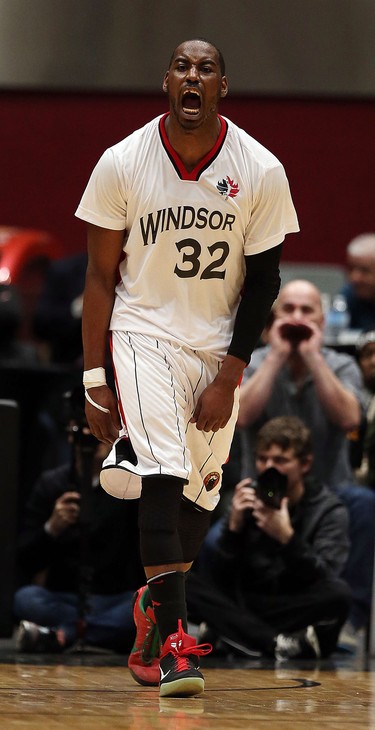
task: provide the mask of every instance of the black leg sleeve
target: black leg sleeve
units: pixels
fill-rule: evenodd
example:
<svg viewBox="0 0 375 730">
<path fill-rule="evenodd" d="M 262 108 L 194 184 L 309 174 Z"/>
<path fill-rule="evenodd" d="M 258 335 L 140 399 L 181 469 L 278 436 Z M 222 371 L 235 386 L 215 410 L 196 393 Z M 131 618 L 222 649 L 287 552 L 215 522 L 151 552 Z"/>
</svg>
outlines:
<svg viewBox="0 0 375 730">
<path fill-rule="evenodd" d="M 153 566 L 178 563 L 184 562 L 182 549 L 178 531 L 178 526 L 182 494 L 185 480 L 171 476 L 155 476 L 142 479 L 142 489 L 139 506 L 140 551 L 143 566 Z"/>
<path fill-rule="evenodd" d="M 179 536 L 182 548 L 183 558 L 183 562 L 188 563 L 193 562 L 198 555 L 202 543 L 211 523 L 212 512 L 197 507 L 189 500 L 183 497 L 181 504 L 178 527 Z"/>
</svg>

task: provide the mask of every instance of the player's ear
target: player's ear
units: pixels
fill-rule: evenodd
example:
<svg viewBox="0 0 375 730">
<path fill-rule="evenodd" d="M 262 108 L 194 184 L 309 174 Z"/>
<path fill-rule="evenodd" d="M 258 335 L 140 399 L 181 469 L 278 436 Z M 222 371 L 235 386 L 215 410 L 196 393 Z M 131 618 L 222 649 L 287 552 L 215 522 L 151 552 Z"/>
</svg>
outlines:
<svg viewBox="0 0 375 730">
<path fill-rule="evenodd" d="M 163 88 L 163 92 L 167 93 L 168 91 L 168 80 L 169 72 L 167 71 L 164 77 L 162 88 Z"/>
<path fill-rule="evenodd" d="M 225 98 L 228 93 L 228 82 L 226 76 L 223 76 L 221 82 L 221 89 L 220 94 L 221 98 Z"/>
</svg>

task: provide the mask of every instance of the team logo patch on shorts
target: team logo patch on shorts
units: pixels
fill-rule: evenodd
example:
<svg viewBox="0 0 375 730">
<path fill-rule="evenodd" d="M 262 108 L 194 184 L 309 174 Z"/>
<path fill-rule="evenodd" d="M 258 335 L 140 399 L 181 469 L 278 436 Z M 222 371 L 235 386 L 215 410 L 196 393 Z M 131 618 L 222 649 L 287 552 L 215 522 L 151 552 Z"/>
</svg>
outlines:
<svg viewBox="0 0 375 730">
<path fill-rule="evenodd" d="M 206 491 L 210 491 L 214 489 L 217 485 L 220 479 L 220 477 L 219 473 L 215 472 L 209 472 L 204 479 L 204 485 L 206 489 Z"/>
</svg>

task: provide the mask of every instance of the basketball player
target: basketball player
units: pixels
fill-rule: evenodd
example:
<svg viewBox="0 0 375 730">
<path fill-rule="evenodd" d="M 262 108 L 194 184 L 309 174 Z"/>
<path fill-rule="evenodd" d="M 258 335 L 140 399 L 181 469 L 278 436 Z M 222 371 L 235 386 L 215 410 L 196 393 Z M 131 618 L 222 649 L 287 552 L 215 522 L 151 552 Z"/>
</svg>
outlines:
<svg viewBox="0 0 375 730">
<path fill-rule="evenodd" d="M 143 685 L 160 685 L 161 696 L 188 696 L 202 693 L 205 681 L 198 667 L 198 657 L 211 649 L 209 645 L 198 646 L 187 632 L 185 576 L 198 552 L 219 497 L 221 466 L 228 456 L 238 410 L 238 385 L 279 289 L 279 261 L 284 235 L 299 228 L 283 167 L 275 157 L 242 130 L 218 114 L 218 104 L 229 92 L 222 54 L 215 46 L 201 39 L 183 42 L 174 51 L 162 85 L 169 100 L 169 113 L 155 119 L 104 153 L 94 170 L 76 214 L 88 223 L 88 264 L 83 308 L 84 382 L 87 400 L 86 413 L 93 435 L 114 445 L 104 465 L 101 480 L 105 489 L 118 497 L 140 497 L 139 512 L 140 547 L 147 583 L 137 593 L 133 612 L 138 634 L 128 664 L 134 678 Z M 117 398 L 106 384 L 104 366 L 107 331 L 110 328 Z"/>
</svg>

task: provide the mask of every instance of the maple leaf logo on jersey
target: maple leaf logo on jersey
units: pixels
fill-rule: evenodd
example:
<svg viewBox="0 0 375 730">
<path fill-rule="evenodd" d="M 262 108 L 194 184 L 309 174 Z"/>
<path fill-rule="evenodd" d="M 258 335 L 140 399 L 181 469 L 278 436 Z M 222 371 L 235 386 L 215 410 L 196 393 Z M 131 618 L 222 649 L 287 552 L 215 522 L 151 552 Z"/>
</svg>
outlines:
<svg viewBox="0 0 375 730">
<path fill-rule="evenodd" d="M 228 175 L 223 180 L 218 182 L 217 186 L 216 186 L 221 195 L 222 195 L 227 201 L 228 197 L 235 198 L 239 191 L 239 185 L 232 180 Z"/>
</svg>

